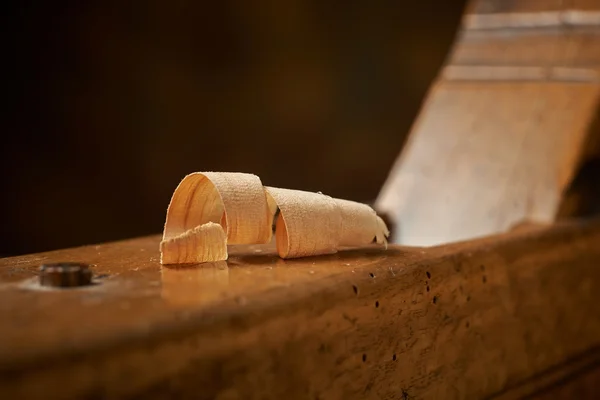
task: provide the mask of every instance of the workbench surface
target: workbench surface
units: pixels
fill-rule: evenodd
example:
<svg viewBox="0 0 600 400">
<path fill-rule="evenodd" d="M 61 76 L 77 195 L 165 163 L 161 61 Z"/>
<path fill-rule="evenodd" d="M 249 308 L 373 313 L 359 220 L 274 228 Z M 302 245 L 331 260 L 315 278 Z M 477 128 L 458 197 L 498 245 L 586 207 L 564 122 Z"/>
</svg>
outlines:
<svg viewBox="0 0 600 400">
<path fill-rule="evenodd" d="M 58 398 L 153 396 L 178 395 L 185 398 L 467 398 L 541 396 L 559 382 L 564 391 L 593 389 L 595 367 L 600 361 L 600 309 L 595 302 L 600 286 L 600 221 L 578 221 L 431 248 L 398 247 L 345 250 L 333 255 L 286 260 L 277 257 L 272 246 L 243 246 L 232 249 L 229 261 L 168 269 L 159 265 L 158 236 L 5 259 L 0 260 L 0 398 L 46 398 L 50 390 Z M 37 285 L 38 266 L 45 262 L 76 261 L 92 265 L 95 285 L 72 289 L 47 289 Z"/>
</svg>

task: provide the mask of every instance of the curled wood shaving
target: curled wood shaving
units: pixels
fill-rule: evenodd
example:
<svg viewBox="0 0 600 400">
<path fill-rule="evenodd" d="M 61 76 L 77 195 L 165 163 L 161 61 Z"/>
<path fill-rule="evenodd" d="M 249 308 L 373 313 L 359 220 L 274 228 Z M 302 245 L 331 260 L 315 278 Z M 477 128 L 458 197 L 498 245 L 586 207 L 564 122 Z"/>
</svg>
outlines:
<svg viewBox="0 0 600 400">
<path fill-rule="evenodd" d="M 223 229 L 220 225 L 212 222 L 200 225 L 181 234 L 168 239 L 164 239 L 161 243 L 161 264 L 175 264 L 196 263 L 205 262 L 211 260 L 217 261 L 227 259 L 227 238 Z"/>
<path fill-rule="evenodd" d="M 205 172 L 190 174 L 184 178 L 175 191 L 169 205 L 161 247 L 161 264 L 200 263 L 227 260 L 227 244 L 261 244 L 270 242 L 274 229 L 278 254 L 283 258 L 289 258 L 336 253 L 341 246 L 355 247 L 375 243 L 387 245 L 388 229 L 372 208 L 364 204 L 335 198 L 319 193 L 268 187 L 264 187 L 256 175 L 242 173 Z"/>
</svg>

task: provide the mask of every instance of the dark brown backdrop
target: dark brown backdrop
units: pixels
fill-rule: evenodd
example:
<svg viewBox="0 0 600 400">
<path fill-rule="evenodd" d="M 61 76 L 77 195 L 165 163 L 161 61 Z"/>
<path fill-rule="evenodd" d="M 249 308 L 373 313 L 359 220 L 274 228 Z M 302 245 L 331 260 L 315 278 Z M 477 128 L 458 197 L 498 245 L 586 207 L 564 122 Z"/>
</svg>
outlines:
<svg viewBox="0 0 600 400">
<path fill-rule="evenodd" d="M 10 105 L 0 157 L 3 175 L 1 255 L 18 254 L 160 232 L 171 193 L 185 173 L 205 170 L 254 172 L 268 185 L 311 190 L 361 201 L 374 200 L 400 148 L 429 85 L 449 50 L 463 7 L 463 1 L 298 1 L 136 1 L 76 1 L 14 2 L 4 25 L 9 43 L 7 83 Z"/>
</svg>

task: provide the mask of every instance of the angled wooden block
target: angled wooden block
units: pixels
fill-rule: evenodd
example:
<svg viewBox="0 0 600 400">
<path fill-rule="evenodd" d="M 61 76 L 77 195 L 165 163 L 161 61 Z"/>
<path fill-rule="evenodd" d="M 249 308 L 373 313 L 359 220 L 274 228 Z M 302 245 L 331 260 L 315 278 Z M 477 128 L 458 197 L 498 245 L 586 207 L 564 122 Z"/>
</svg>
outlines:
<svg viewBox="0 0 600 400">
<path fill-rule="evenodd" d="M 600 135 L 594 124 L 600 109 L 600 61 L 596 38 L 600 37 L 600 21 L 594 22 L 596 11 L 545 1 L 517 2 L 475 2 L 475 12 L 466 15 L 464 24 L 448 63 L 431 89 L 406 143 L 376 201 L 375 208 L 389 216 L 394 226 L 393 242 L 408 245 L 434 245 L 502 232 L 522 222 L 550 223 L 556 219 L 565 193 L 584 160 L 590 156 L 588 150 L 594 136 Z M 557 17 L 540 25 L 538 19 L 550 16 Z M 515 26 L 513 19 L 532 23 Z M 495 21 L 492 25 L 485 25 L 486 18 Z"/>
<path fill-rule="evenodd" d="M 588 132 L 588 122 L 594 116 L 600 91 L 597 85 L 569 84 L 550 82 L 455 82 L 441 81 L 433 87 L 401 156 L 395 165 L 376 203 L 376 208 L 387 213 L 397 220 L 394 241 L 408 245 L 433 245 L 506 231 L 514 225 L 527 220 L 549 223 L 554 220 L 563 193 L 573 176 Z"/>
</svg>

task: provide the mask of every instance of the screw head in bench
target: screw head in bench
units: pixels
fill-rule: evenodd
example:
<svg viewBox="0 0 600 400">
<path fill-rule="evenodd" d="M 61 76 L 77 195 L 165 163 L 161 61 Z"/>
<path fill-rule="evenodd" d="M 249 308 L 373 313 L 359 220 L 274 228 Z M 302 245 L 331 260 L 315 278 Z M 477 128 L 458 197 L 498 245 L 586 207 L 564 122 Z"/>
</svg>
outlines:
<svg viewBox="0 0 600 400">
<path fill-rule="evenodd" d="M 39 282 L 41 286 L 65 288 L 68 287 L 76 287 L 89 285 L 91 284 L 92 272 L 87 264 L 72 262 L 62 262 L 58 263 L 54 263 L 41 265 L 40 269 Z"/>
</svg>

